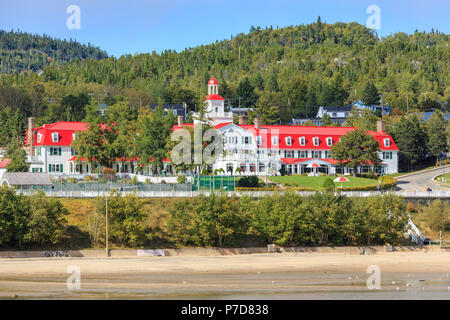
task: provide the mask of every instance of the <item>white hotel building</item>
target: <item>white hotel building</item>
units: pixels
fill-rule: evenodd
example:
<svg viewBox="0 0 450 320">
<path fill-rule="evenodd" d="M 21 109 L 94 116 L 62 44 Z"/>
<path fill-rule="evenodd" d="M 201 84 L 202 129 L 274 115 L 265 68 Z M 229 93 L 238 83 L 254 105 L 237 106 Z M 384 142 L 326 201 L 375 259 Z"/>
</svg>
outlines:
<svg viewBox="0 0 450 320">
<path fill-rule="evenodd" d="M 206 113 L 209 123 L 223 136 L 225 154 L 215 159 L 212 169 L 223 169 L 227 174 L 236 173 L 236 168 L 242 175 L 277 175 L 282 168 L 291 173 L 298 174 L 314 171 L 331 174 L 340 173 L 351 173 L 352 168 L 342 167 L 338 161 L 332 158 L 330 152 L 333 145 L 339 141 L 340 137 L 355 129 L 351 127 L 326 127 L 278 125 L 261 125 L 259 119 L 255 119 L 254 124 L 247 124 L 245 116 L 240 116 L 238 124 L 233 124 L 233 113 L 225 112 L 224 100 L 219 94 L 219 85 L 214 77 L 208 83 L 208 94 L 205 99 Z M 76 151 L 70 147 L 77 132 L 87 130 L 87 124 L 80 122 L 58 122 L 35 128 L 33 118 L 29 118 L 27 136 L 28 160 L 30 164 L 30 172 L 47 172 L 53 174 L 82 174 L 97 173 L 99 168 L 91 168 L 90 164 L 82 159 L 78 159 Z M 382 162 L 381 167 L 377 168 L 370 164 L 365 165 L 360 168 L 361 172 L 378 171 L 389 174 L 398 172 L 398 149 L 391 136 L 384 132 L 384 122 L 378 121 L 377 126 L 377 131 L 368 131 L 378 142 L 380 148 L 379 157 Z M 138 158 L 132 159 L 117 159 L 113 167 L 118 172 L 148 174 L 150 170 L 138 166 Z M 182 117 L 178 117 L 178 124 L 174 126 L 173 130 L 194 126 L 194 124 L 182 124 Z M 164 164 L 164 169 L 173 173 L 173 168 L 167 159 Z"/>
</svg>

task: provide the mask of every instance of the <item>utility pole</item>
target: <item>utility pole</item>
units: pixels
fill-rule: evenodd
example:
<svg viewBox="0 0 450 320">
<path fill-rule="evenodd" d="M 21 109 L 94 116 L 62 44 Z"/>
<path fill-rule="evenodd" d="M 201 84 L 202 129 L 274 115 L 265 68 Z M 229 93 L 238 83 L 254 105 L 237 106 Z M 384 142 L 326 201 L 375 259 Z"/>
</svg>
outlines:
<svg viewBox="0 0 450 320">
<path fill-rule="evenodd" d="M 408 93 L 406 93 L 407 103 L 407 113 L 409 113 L 409 106 Z"/>
<path fill-rule="evenodd" d="M 106 246 L 105 251 L 106 249 L 106 256 L 109 257 L 109 247 L 108 240 L 109 236 L 108 231 L 108 195 L 106 195 L 106 238 L 105 242 Z"/>
</svg>

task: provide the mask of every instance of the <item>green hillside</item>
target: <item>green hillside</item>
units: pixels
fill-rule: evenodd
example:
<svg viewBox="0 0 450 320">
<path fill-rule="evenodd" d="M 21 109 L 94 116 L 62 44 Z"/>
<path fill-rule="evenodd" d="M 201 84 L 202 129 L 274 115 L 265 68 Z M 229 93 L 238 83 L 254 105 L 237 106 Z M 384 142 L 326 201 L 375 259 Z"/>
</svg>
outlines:
<svg viewBox="0 0 450 320">
<path fill-rule="evenodd" d="M 7 32 L 0 29 L 0 73 L 18 73 L 29 70 L 38 72 L 53 63 L 60 65 L 66 62 L 77 60 L 94 59 L 102 59 L 107 57 L 106 53 L 98 48 L 90 45 L 84 45 L 72 40 L 60 40 L 44 35 L 34 35 L 17 31 L 13 31 Z"/>
</svg>

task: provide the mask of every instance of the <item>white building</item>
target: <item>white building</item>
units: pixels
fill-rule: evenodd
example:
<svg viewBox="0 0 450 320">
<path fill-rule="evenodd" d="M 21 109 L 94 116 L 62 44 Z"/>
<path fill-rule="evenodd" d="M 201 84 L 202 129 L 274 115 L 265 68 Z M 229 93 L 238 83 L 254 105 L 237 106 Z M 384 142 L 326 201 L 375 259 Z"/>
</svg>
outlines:
<svg viewBox="0 0 450 320">
<path fill-rule="evenodd" d="M 331 174 L 338 173 L 351 173 L 351 168 L 344 167 L 336 160 L 331 158 L 331 147 L 339 141 L 340 137 L 355 129 L 354 127 L 293 126 L 287 125 L 261 125 L 259 119 L 255 119 L 253 124 L 247 124 L 244 116 L 239 116 L 239 124 L 233 124 L 233 113 L 225 112 L 223 99 L 219 94 L 219 86 L 216 79 L 212 78 L 208 83 L 208 94 L 205 99 L 205 118 L 223 136 L 225 155 L 216 157 L 212 170 L 223 169 L 227 174 L 234 173 L 257 175 L 277 175 L 282 168 L 287 172 L 300 174 L 313 171 Z M 84 174 L 97 173 L 99 168 L 94 168 L 84 159 L 79 159 L 76 151 L 71 148 L 72 142 L 78 132 L 87 130 L 87 124 L 80 122 L 58 122 L 34 128 L 34 118 L 29 118 L 27 137 L 28 158 L 31 172 L 47 172 L 51 174 Z M 371 164 L 366 164 L 360 168 L 361 172 L 378 171 L 385 173 L 394 173 L 398 171 L 398 149 L 392 137 L 384 132 L 384 122 L 377 122 L 377 131 L 368 131 L 380 145 L 379 157 L 382 162 L 381 166 L 376 168 Z M 151 165 L 143 168 L 138 165 L 139 157 L 131 159 L 116 159 L 113 168 L 116 172 L 127 173 L 138 173 L 148 175 L 152 174 Z M 183 116 L 178 116 L 178 125 L 174 126 L 172 130 L 177 130 L 187 126 L 192 127 L 198 120 L 193 124 L 183 124 Z M 164 162 L 164 171 L 175 173 L 168 158 Z"/>
<path fill-rule="evenodd" d="M 228 173 L 233 173 L 267 175 L 276 175 L 282 167 L 288 172 L 299 174 L 314 171 L 324 172 L 328 174 L 341 173 L 352 173 L 352 168 L 342 167 L 338 161 L 331 158 L 331 147 L 339 141 L 340 137 L 355 129 L 354 127 L 322 127 L 279 125 L 261 125 L 259 119 L 255 119 L 255 125 L 248 125 L 244 117 L 239 117 L 239 125 L 233 124 L 233 117 L 224 111 L 223 98 L 218 95 L 218 83 L 214 77 L 208 83 L 208 95 L 205 102 L 207 107 L 205 116 L 210 119 L 210 124 L 223 135 L 225 155 L 216 158 L 212 170 L 221 169 Z M 394 173 L 398 171 L 398 150 L 391 136 L 384 132 L 384 121 L 377 123 L 377 131 L 368 131 L 378 142 L 380 147 L 379 157 L 382 161 L 381 168 L 376 168 L 370 164 L 365 165 L 360 168 L 360 172 L 379 171 L 386 173 Z M 340 110 L 343 114 L 331 114 L 335 116 L 347 116 L 351 109 Z M 180 123 L 174 129 L 179 129 L 184 125 Z M 334 111 L 321 109 L 323 112 Z"/>
</svg>

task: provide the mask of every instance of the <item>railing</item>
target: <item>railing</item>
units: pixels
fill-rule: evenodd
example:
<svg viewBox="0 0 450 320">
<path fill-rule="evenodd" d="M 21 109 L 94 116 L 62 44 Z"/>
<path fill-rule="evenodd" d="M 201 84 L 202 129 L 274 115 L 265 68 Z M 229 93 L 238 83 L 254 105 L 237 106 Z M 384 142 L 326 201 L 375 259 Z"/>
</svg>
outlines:
<svg viewBox="0 0 450 320">
<path fill-rule="evenodd" d="M 128 190 L 119 192 L 123 195 L 135 193 L 137 197 L 150 198 L 155 197 L 159 198 L 166 197 L 195 197 L 201 194 L 208 196 L 213 192 L 207 191 L 177 191 L 174 187 L 172 191 L 130 191 Z M 78 190 L 59 190 L 46 190 L 45 192 L 48 196 L 65 197 L 91 198 L 106 195 L 109 191 L 101 190 L 82 191 Z M 383 192 L 383 195 L 389 194 L 401 196 L 405 198 L 450 198 L 450 192 L 446 191 L 417 193 L 397 192 L 393 191 L 391 192 Z M 229 196 L 248 196 L 258 198 L 268 195 L 272 195 L 276 193 L 281 194 L 287 193 L 284 191 L 242 191 L 224 192 L 220 192 L 226 194 Z M 367 197 L 380 195 L 380 192 L 374 191 L 349 191 L 340 193 L 350 197 Z M 296 194 L 307 196 L 314 194 L 314 191 L 297 191 Z M 16 191 L 25 195 L 30 195 L 35 191 L 31 190 L 19 190 Z"/>
</svg>

